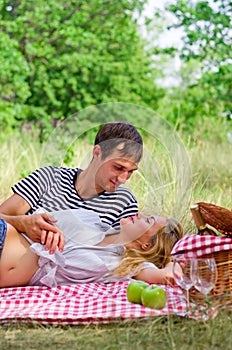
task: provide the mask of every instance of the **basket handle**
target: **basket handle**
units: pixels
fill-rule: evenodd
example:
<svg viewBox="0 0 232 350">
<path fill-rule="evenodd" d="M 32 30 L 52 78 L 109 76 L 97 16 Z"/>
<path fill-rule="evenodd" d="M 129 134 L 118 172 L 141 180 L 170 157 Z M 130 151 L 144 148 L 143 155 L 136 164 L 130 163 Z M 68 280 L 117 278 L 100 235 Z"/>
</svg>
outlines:
<svg viewBox="0 0 232 350">
<path fill-rule="evenodd" d="M 206 228 L 206 224 L 201 214 L 199 209 L 199 205 L 197 203 L 192 205 L 191 205 L 190 209 L 194 220 L 197 227 L 200 232 L 202 231 L 203 232 Z"/>
<path fill-rule="evenodd" d="M 223 236 L 219 231 L 205 222 L 200 211 L 198 203 L 196 203 L 192 205 L 191 204 L 190 208 L 192 215 L 198 230 L 198 233 L 201 235 L 208 235 L 219 236 Z"/>
</svg>

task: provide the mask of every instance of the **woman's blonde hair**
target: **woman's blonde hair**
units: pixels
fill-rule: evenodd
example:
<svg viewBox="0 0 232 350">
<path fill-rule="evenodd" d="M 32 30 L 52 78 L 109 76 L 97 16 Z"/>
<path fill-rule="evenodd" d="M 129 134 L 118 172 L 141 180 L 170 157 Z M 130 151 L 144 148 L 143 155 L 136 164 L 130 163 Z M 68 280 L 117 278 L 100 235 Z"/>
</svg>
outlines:
<svg viewBox="0 0 232 350">
<path fill-rule="evenodd" d="M 150 239 L 148 243 L 148 248 L 146 251 L 137 249 L 127 248 L 122 257 L 122 261 L 118 267 L 114 271 L 117 275 L 122 276 L 130 275 L 131 272 L 136 270 L 136 274 L 140 271 L 139 267 L 145 262 L 150 262 L 154 264 L 159 268 L 164 268 L 171 260 L 170 254 L 172 249 L 175 244 L 183 235 L 183 230 L 181 225 L 174 218 L 169 218 L 166 225 L 164 226 L 156 233 Z"/>
</svg>

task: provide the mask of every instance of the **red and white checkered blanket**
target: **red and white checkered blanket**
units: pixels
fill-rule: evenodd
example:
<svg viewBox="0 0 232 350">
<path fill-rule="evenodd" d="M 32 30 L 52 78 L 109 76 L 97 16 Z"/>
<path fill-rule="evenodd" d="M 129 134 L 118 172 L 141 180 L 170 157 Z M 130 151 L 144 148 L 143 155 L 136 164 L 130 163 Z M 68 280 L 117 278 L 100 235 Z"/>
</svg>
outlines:
<svg viewBox="0 0 232 350">
<path fill-rule="evenodd" d="M 161 310 L 156 310 L 142 306 L 137 304 L 133 304 L 127 301 L 126 291 L 129 282 L 118 282 L 106 284 L 100 283 L 91 283 L 61 286 L 50 289 L 46 287 L 29 287 L 6 288 L 0 290 L 0 323 L 18 322 L 29 323 L 56 324 L 70 324 L 74 325 L 94 323 L 109 323 L 132 318 L 142 319 L 150 317 L 171 314 L 176 314 L 182 316 L 187 315 L 186 308 L 186 302 L 183 293 L 179 287 L 161 286 L 166 289 L 168 300 L 167 305 Z"/>
<path fill-rule="evenodd" d="M 183 253 L 187 257 L 201 257 L 201 256 L 217 252 L 222 251 L 232 250 L 232 238 L 207 235 L 190 234 L 186 234 L 183 238 L 178 241 L 172 250 L 171 255 L 179 254 Z"/>
<path fill-rule="evenodd" d="M 168 301 L 164 308 L 160 310 L 156 310 L 142 306 L 143 305 L 133 304 L 127 301 L 126 290 L 129 282 L 118 282 L 106 284 L 100 283 L 91 283 L 61 286 L 55 288 L 39 287 L 26 287 L 8 288 L 0 289 L 0 323 L 18 322 L 29 323 L 33 323 L 38 322 L 44 324 L 70 324 L 74 325 L 94 323 L 105 323 L 116 322 L 123 319 L 133 319 L 131 318 L 144 319 L 151 317 L 172 314 L 197 318 L 197 314 L 188 314 L 186 307 L 186 300 L 180 287 L 161 286 L 167 291 Z M 232 249 L 232 239 L 221 237 L 193 235 L 186 235 L 174 247 L 172 254 L 184 252 L 190 256 L 199 256 L 221 250 L 228 250 Z"/>
</svg>

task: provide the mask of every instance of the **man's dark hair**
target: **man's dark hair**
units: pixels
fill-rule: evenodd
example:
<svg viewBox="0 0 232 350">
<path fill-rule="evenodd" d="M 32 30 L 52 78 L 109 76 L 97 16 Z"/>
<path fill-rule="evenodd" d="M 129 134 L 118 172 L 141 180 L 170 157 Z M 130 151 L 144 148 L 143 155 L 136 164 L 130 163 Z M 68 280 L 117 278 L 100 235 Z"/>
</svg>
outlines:
<svg viewBox="0 0 232 350">
<path fill-rule="evenodd" d="M 118 149 L 122 157 L 134 158 L 135 162 L 139 162 L 141 159 L 143 151 L 143 141 L 141 136 L 137 129 L 131 124 L 127 122 L 109 122 L 101 127 L 98 132 L 95 139 L 95 145 L 100 145 L 102 152 L 102 158 L 104 159 L 108 156 L 114 151 L 117 146 L 122 145 L 122 148 Z"/>
</svg>

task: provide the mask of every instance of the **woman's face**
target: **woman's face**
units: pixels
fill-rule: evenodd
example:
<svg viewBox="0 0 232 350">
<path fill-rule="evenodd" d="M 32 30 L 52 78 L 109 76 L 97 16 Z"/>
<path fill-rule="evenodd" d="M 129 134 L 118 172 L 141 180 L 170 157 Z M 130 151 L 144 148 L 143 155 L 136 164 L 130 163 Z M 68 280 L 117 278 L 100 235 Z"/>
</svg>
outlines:
<svg viewBox="0 0 232 350">
<path fill-rule="evenodd" d="M 132 243 L 134 247 L 140 245 L 147 243 L 152 236 L 158 232 L 161 228 L 167 224 L 167 219 L 161 216 L 147 216 L 141 213 L 137 213 L 135 216 L 121 219 L 120 224 L 121 234 L 126 237 L 128 242 L 130 242 L 130 248 Z M 136 242 L 137 239 L 140 242 Z"/>
</svg>

